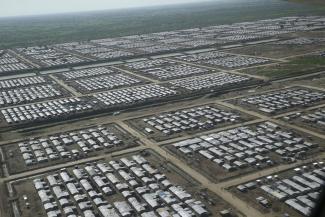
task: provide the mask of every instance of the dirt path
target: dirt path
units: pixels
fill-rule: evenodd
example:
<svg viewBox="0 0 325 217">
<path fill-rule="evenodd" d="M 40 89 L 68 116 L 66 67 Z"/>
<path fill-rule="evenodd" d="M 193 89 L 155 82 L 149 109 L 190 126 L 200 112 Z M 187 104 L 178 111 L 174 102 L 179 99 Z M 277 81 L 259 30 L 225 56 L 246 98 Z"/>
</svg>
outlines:
<svg viewBox="0 0 325 217">
<path fill-rule="evenodd" d="M 139 74 L 140 73 L 135 73 L 128 70 L 126 70 L 116 66 L 112 66 L 110 67 L 119 71 L 121 71 L 128 74 L 133 76 L 138 77 L 146 81 L 149 81 L 153 83 L 160 83 L 160 81 L 158 80 L 153 79 Z"/>
<path fill-rule="evenodd" d="M 153 143 L 149 140 L 123 122 L 121 121 L 117 123 L 130 133 L 135 136 L 139 138 L 147 147 L 152 149 L 159 154 L 168 161 L 172 163 L 183 170 L 183 171 L 191 176 L 200 183 L 201 183 L 202 187 L 206 188 L 213 192 L 219 196 L 238 210 L 244 214 L 249 217 L 265 217 L 271 216 L 262 213 L 252 207 L 243 201 L 238 198 L 232 196 L 232 194 L 226 191 L 220 186 L 217 184 L 213 183 L 201 174 L 193 169 L 191 168 L 178 158 L 175 157 L 164 150 L 156 144 Z"/>
<path fill-rule="evenodd" d="M 83 96 L 82 95 L 82 94 L 78 92 L 73 88 L 68 85 L 63 81 L 59 79 L 52 74 L 51 74 L 48 76 L 61 86 L 65 89 L 69 91 L 72 94 L 77 97 Z"/>
<path fill-rule="evenodd" d="M 242 112 L 247 113 L 251 115 L 256 116 L 266 121 L 270 121 L 283 126 L 286 127 L 293 129 L 315 136 L 319 138 L 325 139 L 325 135 L 322 134 L 314 131 L 291 124 L 271 117 L 266 116 L 254 111 L 248 110 L 243 108 L 226 102 L 220 101 L 217 102 L 223 105 L 230 107 L 230 108 L 238 110 Z M 287 113 L 285 113 L 281 115 L 285 115 Z M 290 111 L 289 114 L 291 113 Z"/>
<path fill-rule="evenodd" d="M 124 149 L 124 150 L 111 153 L 107 154 L 103 154 L 101 155 L 83 159 L 59 164 L 51 166 L 24 172 L 18 174 L 10 175 L 9 177 L 1 178 L 0 181 L 5 182 L 20 179 L 27 177 L 45 173 L 52 171 L 61 169 L 67 167 L 71 167 L 76 165 L 83 164 L 94 161 L 97 161 L 103 159 L 107 157 L 112 157 L 114 156 L 126 154 L 132 152 L 144 150 L 146 148 L 145 147 L 141 145 L 133 148 Z"/>
</svg>

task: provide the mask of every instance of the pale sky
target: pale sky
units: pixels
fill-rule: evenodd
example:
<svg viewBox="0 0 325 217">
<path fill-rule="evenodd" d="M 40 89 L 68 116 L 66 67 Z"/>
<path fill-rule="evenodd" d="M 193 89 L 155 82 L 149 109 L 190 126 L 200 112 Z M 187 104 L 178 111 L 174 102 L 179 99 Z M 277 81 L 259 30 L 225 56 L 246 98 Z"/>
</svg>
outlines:
<svg viewBox="0 0 325 217">
<path fill-rule="evenodd" d="M 191 2 L 202 2 L 205 0 L 0 0 L 0 17 L 14 16 L 31 15 L 45 14 L 60 13 L 71 12 L 86 11 L 101 10 L 122 8 L 150 6 L 170 4 L 175 4 Z"/>
</svg>

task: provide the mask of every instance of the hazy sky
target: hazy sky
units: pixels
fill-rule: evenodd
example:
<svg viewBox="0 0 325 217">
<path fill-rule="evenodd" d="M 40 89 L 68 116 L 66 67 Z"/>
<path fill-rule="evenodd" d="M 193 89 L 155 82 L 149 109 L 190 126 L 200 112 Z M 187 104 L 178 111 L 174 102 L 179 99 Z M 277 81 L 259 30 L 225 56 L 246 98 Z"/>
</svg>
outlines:
<svg viewBox="0 0 325 217">
<path fill-rule="evenodd" d="M 13 16 L 30 15 L 39 14 L 62 13 L 66 12 L 89 11 L 96 10 L 115 9 L 120 8 L 135 7 L 150 6 L 168 4 L 174 4 L 190 2 L 199 2 L 205 0 L 0 0 L 0 17 Z"/>
</svg>

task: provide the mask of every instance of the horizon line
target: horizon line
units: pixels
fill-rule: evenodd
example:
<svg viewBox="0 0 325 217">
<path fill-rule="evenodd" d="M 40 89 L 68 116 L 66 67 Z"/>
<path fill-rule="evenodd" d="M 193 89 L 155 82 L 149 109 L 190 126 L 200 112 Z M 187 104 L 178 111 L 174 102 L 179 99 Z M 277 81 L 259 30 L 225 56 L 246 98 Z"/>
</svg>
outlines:
<svg viewBox="0 0 325 217">
<path fill-rule="evenodd" d="M 137 9 L 150 9 L 164 7 L 176 6 L 187 5 L 206 4 L 207 3 L 217 3 L 213 1 L 215 0 L 203 0 L 202 2 L 172 3 L 143 6 L 120 7 L 104 9 L 100 9 L 75 11 L 58 12 L 48 13 L 40 13 L 16 15 L 11 15 L 1 16 L 0 14 L 0 19 L 20 18 L 33 17 L 49 16 L 62 15 L 66 15 L 84 13 L 92 13 L 110 11 L 132 10 Z M 229 0 L 220 0 L 219 3 L 229 1 Z M 239 0 L 230 0 L 232 1 L 241 1 Z"/>
</svg>

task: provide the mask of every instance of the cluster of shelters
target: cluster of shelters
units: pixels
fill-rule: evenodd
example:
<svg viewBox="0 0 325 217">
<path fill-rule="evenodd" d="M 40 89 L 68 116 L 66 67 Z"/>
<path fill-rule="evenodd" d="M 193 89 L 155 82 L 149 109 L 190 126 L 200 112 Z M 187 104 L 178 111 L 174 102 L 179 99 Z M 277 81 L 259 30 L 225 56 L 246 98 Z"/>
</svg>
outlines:
<svg viewBox="0 0 325 217">
<path fill-rule="evenodd" d="M 120 66 L 127 68 L 128 69 L 139 71 L 152 68 L 156 68 L 166 66 L 174 65 L 177 63 L 174 61 L 172 61 L 164 59 L 148 59 L 150 60 L 145 60 L 128 63 Z"/>
<path fill-rule="evenodd" d="M 183 48 L 177 45 L 162 43 L 157 45 L 146 47 L 137 48 L 137 51 L 143 54 L 154 54 L 168 52 L 176 51 L 181 49 Z"/>
<path fill-rule="evenodd" d="M 171 89 L 155 84 L 150 84 L 136 87 L 131 87 L 123 89 L 100 93 L 92 95 L 94 98 L 98 100 L 106 106 L 120 106 L 133 104 L 142 103 L 153 101 L 169 97 L 174 96 L 178 93 Z"/>
<path fill-rule="evenodd" d="M 254 33 L 257 35 L 261 35 L 269 38 L 270 37 L 278 36 L 284 34 L 290 33 L 294 31 L 293 29 L 292 31 L 286 30 L 280 30 L 276 27 L 275 29 L 271 29 L 274 27 L 269 28 L 267 26 L 266 29 L 260 32 Z M 308 31 L 313 31 L 311 30 L 305 30 Z M 295 30 L 298 31 L 300 30 Z"/>
<path fill-rule="evenodd" d="M 210 74 L 192 77 L 175 80 L 169 82 L 167 83 L 171 85 L 179 88 L 183 88 L 189 91 L 211 90 L 229 87 L 240 84 L 244 84 L 252 80 L 251 78 L 244 76 L 237 75 L 229 73 L 219 72 Z"/>
<path fill-rule="evenodd" d="M 146 55 L 175 52 L 199 48 L 208 48 L 214 46 L 230 46 L 248 42 L 257 42 L 284 34 L 302 31 L 311 31 L 325 28 L 324 17 L 316 16 L 310 17 L 286 17 L 275 19 L 262 20 L 250 22 L 236 23 L 229 25 L 223 25 L 164 32 L 135 35 L 113 38 L 107 38 L 95 40 L 79 42 L 75 42 L 37 47 L 19 48 L 18 51 L 33 62 L 41 66 L 46 67 L 73 65 L 82 63 L 116 59 L 117 60 L 143 56 Z M 211 60 L 211 64 L 229 67 L 237 67 L 238 64 L 228 63 L 231 61 L 241 62 L 240 66 L 259 64 L 267 60 L 246 59 L 245 57 L 232 57 L 236 60 L 231 59 L 220 63 L 220 60 Z M 29 67 L 28 65 L 19 61 L 18 63 L 0 65 L 0 70 L 10 71 L 23 70 Z M 5 56 L 4 61 L 8 61 Z"/>
<path fill-rule="evenodd" d="M 46 85 L 41 85 L 25 87 L 19 88 L 21 87 L 10 89 L 4 90 L 0 92 L 0 106 L 3 107 L 20 104 L 24 104 L 33 102 L 46 99 L 51 99 L 60 97 L 64 95 L 64 92 L 60 90 L 58 86 L 50 84 L 44 84 Z"/>
<path fill-rule="evenodd" d="M 104 90 L 109 90 L 118 88 L 123 87 L 128 87 L 143 83 L 144 81 L 134 77 L 120 73 L 118 74 L 106 75 L 87 78 L 69 81 L 68 84 L 75 88 L 77 90 L 83 93 L 88 93 L 88 92 Z"/>
<path fill-rule="evenodd" d="M 263 64 L 271 62 L 269 61 L 271 60 L 264 58 L 256 57 L 242 56 L 238 55 L 234 55 L 228 57 L 216 59 L 211 59 L 206 61 L 202 61 L 201 63 L 209 65 L 218 66 L 224 68 L 233 68 L 246 67 Z"/>
<path fill-rule="evenodd" d="M 89 111 L 93 110 L 93 105 L 84 100 L 80 98 L 75 97 L 73 98 L 59 99 L 40 103 L 18 106 L 10 108 L 1 109 L 1 113 L 8 124 L 31 123 L 39 121 L 49 121 L 55 119 L 64 119 L 65 117 L 75 115 L 82 112 Z"/>
<path fill-rule="evenodd" d="M 72 42 L 70 43 L 60 44 L 54 45 L 57 47 L 62 48 L 69 51 L 72 51 L 78 54 L 84 55 L 87 57 L 95 58 L 99 60 L 117 59 L 119 58 L 130 57 L 134 56 L 134 53 L 125 50 L 104 46 L 106 45 L 98 45 L 94 43 L 90 42 Z"/>
<path fill-rule="evenodd" d="M 232 123 L 236 122 L 240 120 L 240 116 L 232 112 L 231 112 L 216 108 L 215 106 L 199 106 L 181 110 L 170 112 L 144 118 L 141 120 L 147 125 L 143 130 L 147 133 L 151 134 L 157 131 L 166 135 L 178 133 L 193 130 L 205 130 L 217 127 L 220 125 L 227 123 Z"/>
<path fill-rule="evenodd" d="M 275 124 L 270 122 L 266 122 L 253 126 L 239 127 L 211 134 L 184 140 L 171 145 L 176 149 L 178 153 L 184 156 L 190 156 L 195 155 L 210 161 L 215 165 L 221 167 L 227 171 L 232 171 L 251 166 L 258 167 L 272 165 L 277 161 L 270 157 L 275 154 L 284 159 L 293 158 L 299 158 L 305 155 L 308 150 L 315 148 L 317 144 L 312 143 L 303 138 L 299 135 L 288 131 L 285 131 Z"/>
<path fill-rule="evenodd" d="M 216 45 L 220 45 L 226 42 L 219 39 L 217 40 L 206 39 L 202 37 L 203 38 L 193 38 L 192 40 L 178 43 L 181 47 L 188 48 L 208 47 Z"/>
<path fill-rule="evenodd" d="M 141 35 L 133 35 L 129 36 L 125 36 L 117 38 L 109 38 L 93 40 L 91 42 L 96 44 L 105 46 L 110 47 L 115 47 L 119 48 L 128 49 L 144 47 L 151 46 L 155 44 L 151 42 L 150 42 L 144 38 L 141 38 Z"/>
<path fill-rule="evenodd" d="M 41 66 L 49 68 L 50 67 L 54 67 L 64 65 L 74 65 L 86 62 L 88 61 L 84 58 L 74 55 L 60 51 L 52 47 L 44 46 L 36 46 L 38 47 L 18 48 L 16 49 L 18 53 L 22 54 L 23 56 Z"/>
<path fill-rule="evenodd" d="M 324 28 L 324 25 L 321 17 L 306 17 L 302 18 L 296 17 L 286 17 L 286 18 L 263 20 L 253 22 L 237 23 L 230 25 L 211 26 L 207 27 L 164 32 L 130 36 L 115 38 L 110 38 L 91 41 L 94 43 L 103 45 L 114 48 L 115 47 L 126 49 L 131 49 L 133 52 L 143 54 L 149 54 L 165 52 L 170 52 L 179 50 L 190 49 L 201 47 L 202 48 L 221 45 L 253 41 L 258 41 L 262 39 L 297 31 L 312 31 L 312 30 Z"/>
<path fill-rule="evenodd" d="M 315 111 L 312 113 L 307 114 L 303 115 L 300 117 L 303 121 L 307 122 L 314 123 L 322 127 L 325 127 L 325 109 L 321 109 L 317 111 Z"/>
<path fill-rule="evenodd" d="M 154 67 L 143 69 L 138 70 L 138 73 L 139 72 L 150 77 L 157 78 L 155 79 L 162 80 L 168 80 L 178 78 L 187 77 L 195 75 L 199 75 L 204 74 L 215 72 L 217 70 L 211 70 L 199 67 L 178 63 L 170 63 L 162 66 Z"/>
<path fill-rule="evenodd" d="M 190 54 L 182 55 L 174 57 L 175 58 L 179 60 L 193 63 L 201 61 L 204 61 L 214 59 L 223 58 L 231 56 L 231 54 L 218 51 L 209 51 L 207 52 L 192 53 Z"/>
<path fill-rule="evenodd" d="M 120 138 L 122 134 L 118 136 L 109 128 L 100 126 L 95 128 L 91 128 L 57 134 L 50 135 L 45 137 L 38 138 L 34 138 L 29 140 L 18 143 L 18 146 L 22 157 L 26 165 L 29 166 L 46 162 L 50 161 L 54 161 L 62 159 L 80 158 L 88 154 L 96 151 L 100 151 L 104 149 L 112 149 L 124 145 L 124 143 Z"/>
<path fill-rule="evenodd" d="M 154 45 L 154 43 L 146 41 L 147 42 L 135 41 L 137 42 L 129 41 L 129 42 L 128 44 L 126 39 L 125 41 L 122 41 L 124 42 L 116 46 L 124 49 L 133 49 L 145 47 L 150 47 Z M 105 46 L 105 44 L 109 45 L 113 43 L 117 43 L 115 42 L 110 42 L 106 41 L 99 44 L 104 44 Z"/>
<path fill-rule="evenodd" d="M 190 53 L 185 55 L 177 56 L 174 58 L 184 61 L 194 63 L 199 63 L 205 65 L 218 66 L 216 67 L 228 68 L 233 69 L 231 68 L 247 67 L 262 64 L 269 63 L 270 61 L 269 59 L 257 57 L 249 56 L 237 55 L 213 50 L 213 51 L 202 52 L 196 53 Z"/>
<path fill-rule="evenodd" d="M 234 35 L 232 35 L 225 36 L 218 38 L 220 40 L 232 42 L 249 41 L 251 41 L 265 38 L 265 36 L 260 34 L 244 33 L 241 32 L 243 31 L 232 31 L 227 33 L 231 33 Z"/>
<path fill-rule="evenodd" d="M 91 77 L 96 76 L 106 75 L 114 73 L 114 70 L 104 67 L 93 67 L 95 68 L 90 68 L 78 70 L 70 71 L 61 73 L 57 73 L 56 75 L 63 78 L 65 80 L 73 80 L 81 78 Z"/>
<path fill-rule="evenodd" d="M 69 98 L 64 98 L 57 100 L 45 101 L 41 103 L 29 104 L 7 108 L 3 108 L 1 112 L 5 120 L 9 124 L 19 124 L 53 120 L 76 116 L 77 115 L 83 115 L 88 112 L 100 111 L 106 109 L 112 109 L 123 108 L 130 105 L 143 105 L 152 102 L 160 102 L 169 99 L 179 97 L 182 91 L 188 92 L 198 90 L 210 91 L 214 88 L 229 88 L 233 85 L 251 81 L 252 79 L 247 77 L 225 73 L 214 73 L 212 74 L 182 79 L 171 81 L 164 85 L 154 84 L 148 84 L 136 86 L 132 86 L 115 90 L 97 93 L 80 98 L 75 97 Z M 29 89 L 37 89 L 36 98 L 22 93 L 23 99 L 15 101 L 27 103 L 35 100 L 51 98 L 58 95 L 55 91 L 48 88 L 44 91 L 36 87 L 25 87 Z M 100 88 L 106 89 L 107 86 L 103 87 L 104 83 L 99 82 L 104 78 L 100 77 L 90 77 L 87 85 L 86 82 L 80 83 L 76 88 L 81 90 L 83 85 L 85 89 L 94 90 Z M 127 83 L 132 83 L 137 84 L 144 80 L 130 78 L 128 82 L 124 80 L 127 77 L 120 77 L 114 74 L 114 76 L 107 76 L 108 81 L 111 77 L 116 83 L 110 82 L 110 87 L 114 88 L 117 84 L 120 87 Z M 45 87 L 51 87 L 51 85 L 42 85 Z M 54 95 L 49 96 L 52 91 Z M 7 90 L 12 92 L 12 89 Z M 68 83 L 72 81 L 67 80 Z M 121 82 L 119 83 L 119 77 Z M 174 89 L 182 90 L 179 91 Z M 94 83 L 89 82 L 94 81 Z"/>
<path fill-rule="evenodd" d="M 146 217 L 164 217 L 168 216 L 181 217 L 209 216 L 210 214 L 205 205 L 194 197 L 180 186 L 174 184 L 161 172 L 150 164 L 146 159 L 139 155 L 134 155 L 130 158 L 124 158 L 107 162 L 96 162 L 77 166 L 73 169 L 63 169 L 55 173 L 50 174 L 43 178 L 37 178 L 32 181 L 37 192 L 43 207 L 48 217 L 55 217 L 62 216 L 73 217 L 80 216 L 93 217 L 97 216 L 104 217 L 129 217 L 133 216 Z"/>
<path fill-rule="evenodd" d="M 305 216 L 310 216 L 313 209 L 319 201 L 321 191 L 325 184 L 325 168 L 323 162 L 316 162 L 311 165 L 296 168 L 292 171 L 287 171 L 288 175 L 274 175 L 266 177 L 237 186 L 237 190 L 244 192 L 248 192 L 253 190 L 260 189 L 272 200 L 276 201 L 280 201 L 284 203 L 288 206 L 295 210 L 299 213 Z M 256 199 L 260 204 L 266 207 L 271 207 L 269 200 L 262 196 L 261 196 Z"/>
<path fill-rule="evenodd" d="M 41 76 L 31 76 L 29 77 L 18 78 L 12 79 L 0 80 L 0 90 L 5 89 L 9 89 L 23 87 L 36 85 L 46 83 L 48 82 L 46 78 Z"/>
<path fill-rule="evenodd" d="M 6 51 L 2 50 L 0 50 L 0 74 L 2 74 L 15 71 L 21 71 L 26 70 L 34 68 L 33 67 L 17 58 L 10 53 Z"/>
<path fill-rule="evenodd" d="M 269 114 L 285 112 L 286 110 L 294 108 L 301 106 L 302 107 L 307 107 L 320 102 L 325 99 L 325 92 L 320 91 L 311 89 L 296 87 L 289 88 L 283 89 L 246 97 L 240 99 L 240 103 L 252 106 L 256 109 L 262 112 Z"/>
</svg>

